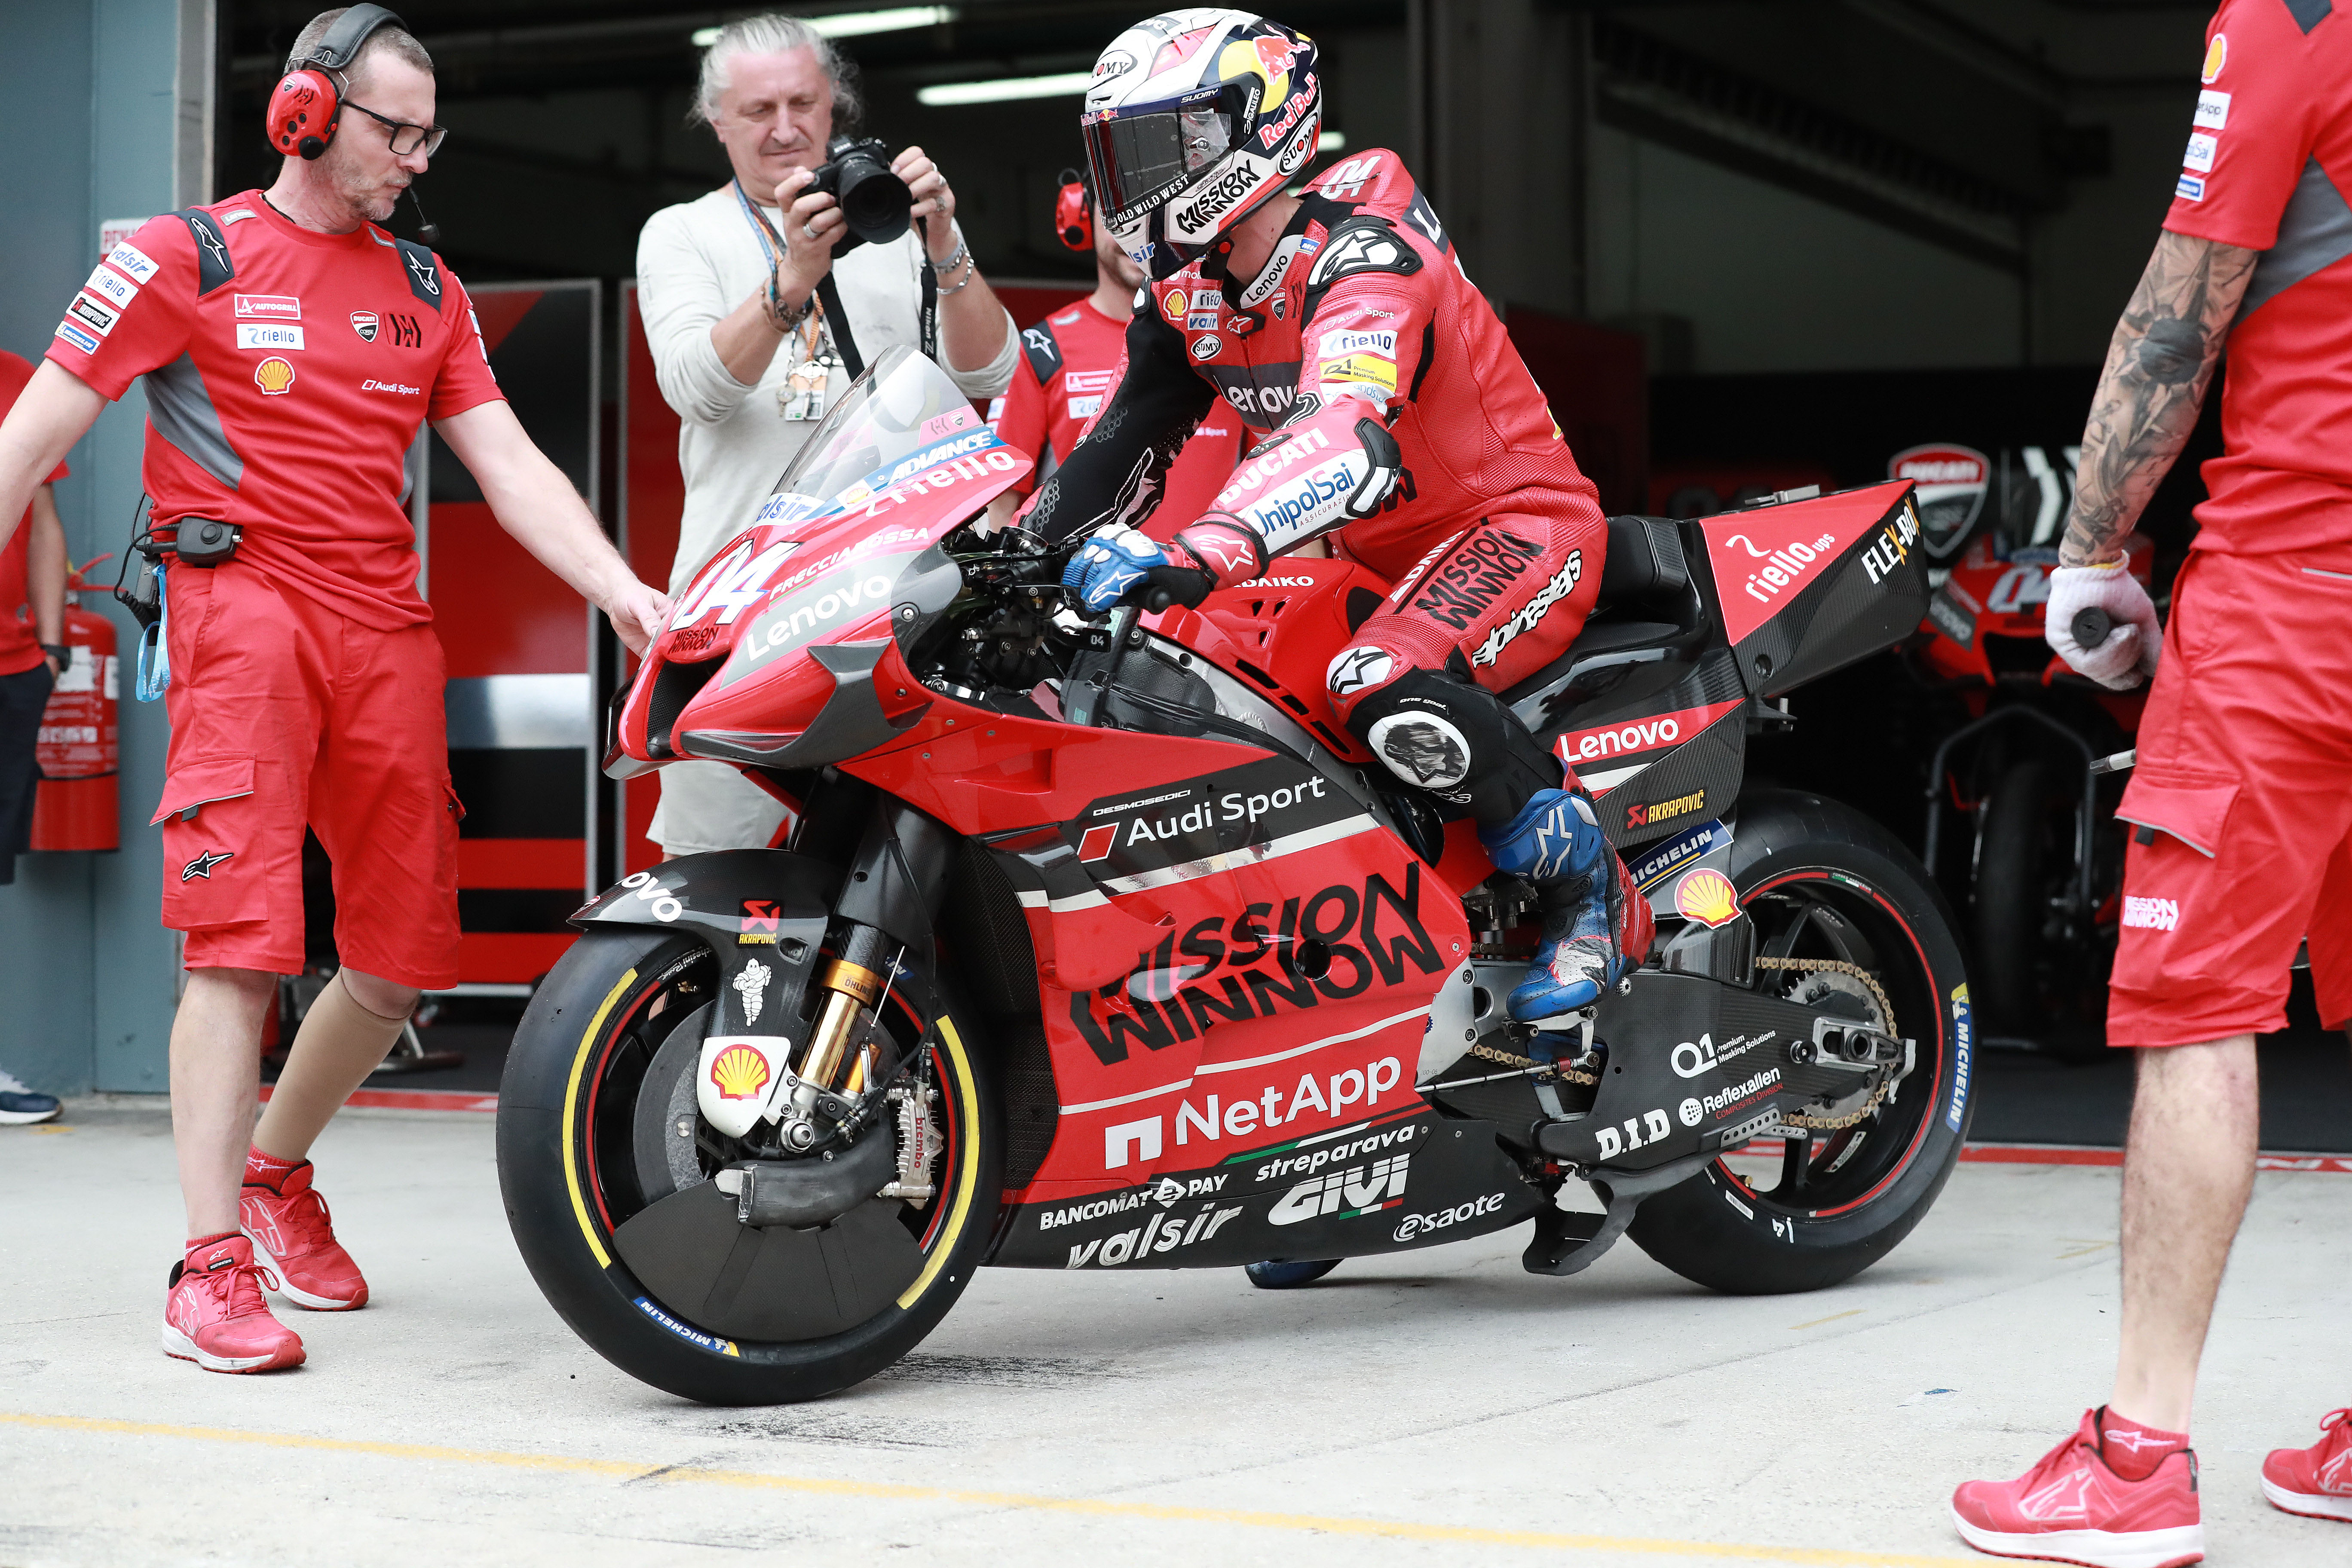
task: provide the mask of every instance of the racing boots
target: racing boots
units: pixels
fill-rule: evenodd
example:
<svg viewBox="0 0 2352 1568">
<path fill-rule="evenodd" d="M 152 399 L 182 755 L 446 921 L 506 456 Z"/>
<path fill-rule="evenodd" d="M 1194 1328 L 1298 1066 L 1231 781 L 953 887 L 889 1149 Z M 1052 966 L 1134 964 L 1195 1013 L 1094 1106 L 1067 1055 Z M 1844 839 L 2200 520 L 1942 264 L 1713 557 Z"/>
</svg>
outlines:
<svg viewBox="0 0 2352 1568">
<path fill-rule="evenodd" d="M 1526 979 L 1508 995 L 1508 1012 L 1516 1021 L 1538 1025 L 1587 1009 L 1642 961 L 1651 927 L 1646 906 L 1628 897 L 1625 875 L 1582 792 L 1556 787 L 1535 795 L 1510 822 L 1499 827 L 1480 827 L 1479 837 L 1497 868 L 1528 880 L 1537 891 L 1543 917 L 1541 943 Z M 1629 915 L 1640 929 L 1628 931 Z"/>
</svg>

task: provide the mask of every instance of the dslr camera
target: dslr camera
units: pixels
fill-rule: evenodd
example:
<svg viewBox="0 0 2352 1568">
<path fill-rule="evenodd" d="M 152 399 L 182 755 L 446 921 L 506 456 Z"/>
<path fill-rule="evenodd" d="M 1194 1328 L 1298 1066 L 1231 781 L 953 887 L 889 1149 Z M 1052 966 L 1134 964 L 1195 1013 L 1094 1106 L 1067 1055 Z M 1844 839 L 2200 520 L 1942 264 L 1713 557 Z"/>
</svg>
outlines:
<svg viewBox="0 0 2352 1568">
<path fill-rule="evenodd" d="M 805 190 L 833 195 L 844 214 L 847 235 L 836 247 L 836 255 L 863 243 L 883 244 L 894 241 L 908 230 L 913 200 L 908 185 L 892 172 L 890 152 L 883 141 L 836 135 L 827 143 L 827 161 L 814 171 L 814 178 Z"/>
</svg>

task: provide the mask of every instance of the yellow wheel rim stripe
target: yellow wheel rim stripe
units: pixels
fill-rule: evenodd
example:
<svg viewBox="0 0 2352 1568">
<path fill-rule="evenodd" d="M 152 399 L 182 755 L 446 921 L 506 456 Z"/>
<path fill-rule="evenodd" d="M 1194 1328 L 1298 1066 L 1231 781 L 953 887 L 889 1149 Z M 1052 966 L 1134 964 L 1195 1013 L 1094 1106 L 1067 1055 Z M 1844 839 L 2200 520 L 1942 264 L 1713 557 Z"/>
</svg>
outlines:
<svg viewBox="0 0 2352 1568">
<path fill-rule="evenodd" d="M 954 1249 L 971 1211 L 978 1179 L 980 1117 L 974 1083 L 966 1053 L 950 1018 L 943 1015 L 937 1020 L 940 1034 L 956 1070 L 956 1080 L 964 1115 L 963 1158 L 947 1227 L 919 1277 L 897 1300 L 898 1308 L 907 1310 L 929 1287 Z"/>
<path fill-rule="evenodd" d="M 565 1177 L 572 1207 L 588 1246 L 601 1268 L 610 1268 L 611 1258 L 598 1236 L 583 1197 L 576 1143 L 576 1115 L 582 1081 L 593 1047 L 611 1011 L 626 988 L 638 977 L 634 966 L 617 981 L 593 1016 L 583 1035 L 567 1085 L 561 1133 Z"/>
</svg>

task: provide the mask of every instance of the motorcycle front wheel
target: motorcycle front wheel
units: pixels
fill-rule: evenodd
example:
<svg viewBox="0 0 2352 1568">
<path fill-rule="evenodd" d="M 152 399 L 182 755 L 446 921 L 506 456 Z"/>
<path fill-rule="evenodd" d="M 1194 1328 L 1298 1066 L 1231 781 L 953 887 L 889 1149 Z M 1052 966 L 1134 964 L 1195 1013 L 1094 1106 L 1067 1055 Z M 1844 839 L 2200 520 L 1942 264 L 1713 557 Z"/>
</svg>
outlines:
<svg viewBox="0 0 2352 1568">
<path fill-rule="evenodd" d="M 794 1403 L 840 1391 L 898 1362 L 935 1327 L 968 1283 L 990 1243 L 1002 1186 L 1003 1139 L 998 1085 L 983 1043 L 947 1003 L 911 980 L 894 988 L 882 1021 L 927 1081 L 939 1152 L 928 1201 L 873 1197 L 821 1229 L 779 1233 L 739 1225 L 707 1186 L 709 1175 L 743 1152 L 698 1117 L 691 1081 L 718 963 L 698 939 L 663 929 L 606 928 L 585 932 L 538 988 L 509 1052 L 498 1112 L 498 1169 L 511 1230 L 536 1283 L 567 1324 L 596 1352 L 635 1378 L 685 1398 L 721 1406 Z M 681 1198 L 713 1209 L 654 1230 L 629 1223 Z M 744 1323 L 788 1326 L 761 1339 L 741 1331 Z"/>
<path fill-rule="evenodd" d="M 1686 1182 L 1644 1202 L 1626 1234 L 1654 1259 L 1691 1280 L 1730 1294 L 1759 1294 L 1814 1290 L 1850 1279 L 1886 1254 L 1926 1215 L 1958 1161 L 1971 1113 L 1973 1020 L 1964 964 L 1948 908 L 1920 866 L 1886 831 L 1845 805 L 1807 793 L 1759 789 L 1743 795 L 1736 822 L 1731 879 L 1756 929 L 1759 990 L 1833 1012 L 1914 1043 L 1914 1068 L 1883 1100 L 1848 1125 L 1719 1158 Z"/>
</svg>

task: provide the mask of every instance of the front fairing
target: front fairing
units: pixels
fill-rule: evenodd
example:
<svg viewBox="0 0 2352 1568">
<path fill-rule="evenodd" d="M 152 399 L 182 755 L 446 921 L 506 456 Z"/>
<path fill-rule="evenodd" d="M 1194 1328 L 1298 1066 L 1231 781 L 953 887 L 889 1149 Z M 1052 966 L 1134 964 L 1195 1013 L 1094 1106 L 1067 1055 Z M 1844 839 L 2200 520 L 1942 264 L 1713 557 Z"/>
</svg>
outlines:
<svg viewBox="0 0 2352 1568">
<path fill-rule="evenodd" d="M 606 769 L 618 777 L 697 753 L 688 736 L 699 731 L 778 736 L 806 731 L 835 692 L 835 674 L 807 656 L 814 647 L 917 636 L 951 601 L 961 579 L 938 542 L 1029 471 L 1030 459 L 1000 441 L 942 371 L 909 349 L 893 348 L 853 384 L 805 446 L 745 531 L 719 551 L 681 595 L 618 708 Z M 738 761 L 740 746 L 702 753 Z"/>
</svg>

